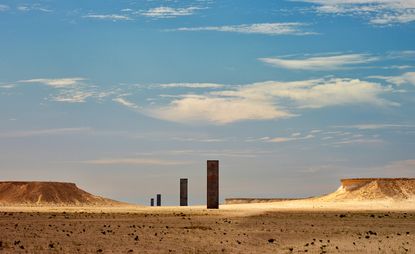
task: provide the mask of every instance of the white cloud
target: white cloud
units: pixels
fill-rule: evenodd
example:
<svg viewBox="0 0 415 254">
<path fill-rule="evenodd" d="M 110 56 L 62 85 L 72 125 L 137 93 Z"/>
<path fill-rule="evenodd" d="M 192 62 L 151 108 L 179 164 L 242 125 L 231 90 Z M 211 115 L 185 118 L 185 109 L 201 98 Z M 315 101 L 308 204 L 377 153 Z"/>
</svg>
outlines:
<svg viewBox="0 0 415 254">
<path fill-rule="evenodd" d="M 257 157 L 260 155 L 272 155 L 272 151 L 253 149 L 241 149 L 243 150 L 235 149 L 211 149 L 213 150 L 207 149 L 186 149 L 182 150 L 166 150 L 158 151 L 152 154 L 161 155 L 187 155 L 185 156 L 191 155 L 192 158 L 196 156 L 200 156 L 204 158 L 209 157 L 231 157 L 252 158 Z"/>
<path fill-rule="evenodd" d="M 390 88 L 383 87 L 379 84 L 356 79 L 338 78 L 321 79 L 287 82 L 280 82 L 272 81 L 257 83 L 240 87 L 238 90 L 233 90 L 213 92 L 213 94 L 251 99 L 264 100 L 270 100 L 274 99 L 278 100 L 287 99 L 291 101 L 296 108 L 319 108 L 329 106 L 356 104 L 370 104 L 378 106 L 398 106 L 398 103 L 388 101 L 380 97 L 381 94 L 388 92 Z"/>
<path fill-rule="evenodd" d="M 129 16 L 116 14 L 89 14 L 82 17 L 92 19 L 107 20 L 118 21 L 122 21 L 133 20 Z"/>
<path fill-rule="evenodd" d="M 245 139 L 245 142 L 255 142 L 262 141 L 260 142 L 266 141 L 271 139 L 271 137 L 266 136 L 264 137 L 255 138 L 251 137 Z"/>
<path fill-rule="evenodd" d="M 62 128 L 48 129 L 30 130 L 20 131 L 6 132 L 0 133 L 0 138 L 21 138 L 38 136 L 42 136 L 61 135 L 70 134 L 87 133 L 92 131 L 92 129 L 87 127 L 81 127 L 79 128 Z"/>
<path fill-rule="evenodd" d="M 180 141 L 185 142 L 194 142 L 209 143 L 226 142 L 230 141 L 230 139 L 218 138 L 201 138 L 183 137 L 173 137 L 172 140 Z"/>
<path fill-rule="evenodd" d="M 60 102 L 75 103 L 85 103 L 87 98 L 92 98 L 98 101 L 102 101 L 103 99 L 112 95 L 116 94 L 116 92 L 111 90 L 104 91 L 100 91 L 100 90 L 93 86 L 83 85 L 72 87 L 61 89 L 59 89 L 57 94 L 51 95 L 51 100 Z"/>
<path fill-rule="evenodd" d="M 394 51 L 388 52 L 387 57 L 388 58 L 393 59 L 397 59 L 401 58 L 406 59 L 414 59 L 415 57 L 415 50 L 403 50 L 399 51 Z"/>
<path fill-rule="evenodd" d="M 87 79 L 80 77 L 75 77 L 71 78 L 61 78 L 55 79 L 43 78 L 24 80 L 17 81 L 17 83 L 29 83 L 40 84 L 48 86 L 57 89 L 57 91 L 51 94 L 49 98 L 53 101 L 72 103 L 81 103 L 85 102 L 87 98 L 93 97 L 99 100 L 113 93 L 110 92 L 102 92 L 98 91 L 94 86 L 89 85 L 84 82 Z"/>
<path fill-rule="evenodd" d="M 357 138 L 353 139 L 346 139 L 341 141 L 335 142 L 334 141 L 333 145 L 345 145 L 362 144 L 379 144 L 384 143 L 384 141 L 380 139 L 370 139 L 360 138 Z"/>
<path fill-rule="evenodd" d="M 80 90 L 78 89 L 67 89 L 60 91 L 57 95 L 53 95 L 52 98 L 53 101 L 61 102 L 74 103 L 81 103 L 85 102 L 87 98 L 95 96 L 94 92 Z"/>
<path fill-rule="evenodd" d="M 122 105 L 130 108 L 135 109 L 140 108 L 136 104 L 125 99 L 121 97 L 117 97 L 112 100 Z"/>
<path fill-rule="evenodd" d="M 384 25 L 400 23 L 407 23 L 415 21 L 415 1 L 411 0 L 300 0 L 298 1 L 313 3 L 319 5 L 314 9 L 320 13 L 327 13 L 339 15 L 344 15 L 359 16 L 369 20 L 369 23 L 376 25 Z"/>
<path fill-rule="evenodd" d="M 399 76 L 370 76 L 370 78 L 381 79 L 382 79 L 390 83 L 397 85 L 410 84 L 415 85 L 415 72 L 407 72 Z"/>
<path fill-rule="evenodd" d="M 21 83 L 38 83 L 42 84 L 56 88 L 63 88 L 70 87 L 77 84 L 79 81 L 83 81 L 86 79 L 79 77 L 76 77 L 72 78 L 63 78 L 55 79 L 41 78 L 37 79 L 21 80 L 16 82 Z"/>
<path fill-rule="evenodd" d="M 306 136 L 301 136 L 297 135 L 289 137 L 279 137 L 273 138 L 269 140 L 266 141 L 266 142 L 281 143 L 295 141 L 303 140 L 312 139 L 316 136 L 310 134 Z"/>
<path fill-rule="evenodd" d="M 386 129 L 392 129 L 411 128 L 415 128 L 415 125 L 399 124 L 378 124 L 380 123 L 374 124 L 369 124 L 371 123 L 367 124 L 361 124 L 351 125 L 335 126 L 332 127 L 336 128 L 346 128 L 363 130 L 367 130 Z"/>
<path fill-rule="evenodd" d="M 372 62 L 378 60 L 378 58 L 365 54 L 346 54 L 342 55 L 322 56 L 299 59 L 268 58 L 259 58 L 260 61 L 270 64 L 274 66 L 288 69 L 311 70 L 329 70 L 338 69 L 346 66 L 362 64 Z"/>
<path fill-rule="evenodd" d="M 374 18 L 370 21 L 372 24 L 383 25 L 394 23 L 407 23 L 415 21 L 415 10 L 414 8 L 405 10 L 400 8 L 396 12 L 392 13 L 384 13 Z"/>
<path fill-rule="evenodd" d="M 84 161 L 82 162 L 87 164 L 102 165 L 146 165 L 165 166 L 184 165 L 191 164 L 191 162 L 185 161 L 179 161 L 163 160 L 159 159 L 139 158 L 111 158 L 107 159 L 101 159 Z"/>
<path fill-rule="evenodd" d="M 0 4 L 0 12 L 3 11 L 8 11 L 10 8 L 8 5 Z"/>
<path fill-rule="evenodd" d="M 323 131 L 321 130 L 314 129 L 316 130 L 311 130 L 310 133 L 319 133 Z"/>
<path fill-rule="evenodd" d="M 165 7 L 161 6 L 161 7 L 152 8 L 148 10 L 139 12 L 140 15 L 153 18 L 172 18 L 180 16 L 189 16 L 195 14 L 195 12 L 204 8 L 196 7 L 179 8 Z"/>
<path fill-rule="evenodd" d="M 283 118 L 293 116 L 289 113 L 278 109 L 271 102 L 265 101 L 258 101 L 240 98 L 225 98 L 199 95 L 185 95 L 183 98 L 174 100 L 168 106 L 149 110 L 149 115 L 159 118 L 171 121 L 184 122 L 191 122 L 204 121 L 222 124 L 245 120 L 263 120 L 268 119 Z"/>
<path fill-rule="evenodd" d="M 385 66 L 380 68 L 385 69 L 396 69 L 400 70 L 412 68 L 414 67 L 410 65 L 392 65 L 390 66 Z"/>
<path fill-rule="evenodd" d="M 19 5 L 17 8 L 18 11 L 25 12 L 34 11 L 49 12 L 53 12 L 52 10 L 44 7 L 38 4 L 34 4 L 32 5 Z"/>
<path fill-rule="evenodd" d="M 121 92 L 122 92 L 119 88 L 115 88 L 103 89 L 101 87 L 88 83 L 85 78 L 79 77 L 72 77 L 70 78 L 58 78 L 54 79 L 46 78 L 41 78 L 24 80 L 16 81 L 14 85 L 9 88 L 12 88 L 18 85 L 27 84 L 36 84 L 45 85 L 49 87 L 53 88 L 49 95 L 46 99 L 52 101 L 72 103 L 81 103 L 86 102 L 87 98 L 92 98 L 99 102 L 106 98 L 110 96 L 122 96 Z"/>
<path fill-rule="evenodd" d="M 0 88 L 7 89 L 11 89 L 16 87 L 16 85 L 14 84 L 0 84 Z"/>
<path fill-rule="evenodd" d="M 159 87 L 166 88 L 220 88 L 224 86 L 223 84 L 209 83 L 170 83 L 168 84 L 162 84 L 158 85 Z"/>
<path fill-rule="evenodd" d="M 357 79 L 345 79 L 334 78 L 330 79 L 320 79 L 289 82 L 280 82 L 272 81 L 249 84 L 250 85 L 237 86 L 232 89 L 218 90 L 209 93 L 198 95 L 192 95 L 186 94 L 179 97 L 173 97 L 171 102 L 165 106 L 156 106 L 145 111 L 151 116 L 171 121 L 184 122 L 193 122 L 202 121 L 223 124 L 247 120 L 265 120 L 292 117 L 296 115 L 293 111 L 301 109 L 346 105 L 365 104 L 377 106 L 399 106 L 397 102 L 392 102 L 382 98 L 381 95 L 391 91 L 391 88 L 386 88 L 376 83 L 364 81 Z"/>
<path fill-rule="evenodd" d="M 256 24 L 229 25 L 223 26 L 218 26 L 196 27 L 185 27 L 174 29 L 177 31 L 212 31 L 229 32 L 251 34 L 279 35 L 310 35 L 316 33 L 304 31 L 302 28 L 308 24 L 302 23 L 258 23 Z"/>
</svg>

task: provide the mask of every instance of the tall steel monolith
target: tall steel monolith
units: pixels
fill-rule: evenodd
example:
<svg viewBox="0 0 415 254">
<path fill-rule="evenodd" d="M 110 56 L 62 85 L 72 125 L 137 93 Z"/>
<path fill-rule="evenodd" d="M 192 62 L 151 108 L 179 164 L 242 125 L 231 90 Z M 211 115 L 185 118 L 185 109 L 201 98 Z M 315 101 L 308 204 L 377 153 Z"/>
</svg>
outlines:
<svg viewBox="0 0 415 254">
<path fill-rule="evenodd" d="M 208 160 L 207 163 L 207 208 L 210 209 L 218 209 L 219 207 L 219 161 L 217 160 Z"/>
<path fill-rule="evenodd" d="M 157 198 L 156 196 L 157 200 L 156 199 L 157 202 L 157 206 L 161 206 L 161 194 L 157 194 Z"/>
<path fill-rule="evenodd" d="M 188 179 L 186 178 L 181 178 L 180 181 L 180 206 L 188 206 Z"/>
</svg>

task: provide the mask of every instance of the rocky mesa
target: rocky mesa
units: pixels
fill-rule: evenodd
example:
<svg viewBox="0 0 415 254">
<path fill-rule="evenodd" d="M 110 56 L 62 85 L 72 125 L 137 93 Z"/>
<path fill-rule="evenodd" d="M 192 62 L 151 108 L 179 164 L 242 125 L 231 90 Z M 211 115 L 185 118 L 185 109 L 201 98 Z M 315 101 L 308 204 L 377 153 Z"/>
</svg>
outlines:
<svg viewBox="0 0 415 254">
<path fill-rule="evenodd" d="M 33 205 L 40 206 L 44 205 L 47 206 L 116 206 L 124 204 L 124 203 L 91 194 L 77 187 L 75 183 L 59 182 L 24 181 L 4 181 L 0 183 L 0 206 L 24 205 L 33 206 Z"/>
<path fill-rule="evenodd" d="M 341 179 L 341 185 L 337 191 L 321 197 L 319 198 L 326 201 L 357 200 L 378 200 L 387 199 L 399 201 L 415 199 L 415 178 L 351 178 L 349 179 Z"/>
<path fill-rule="evenodd" d="M 364 201 L 387 200 L 396 201 L 415 200 L 415 178 L 351 178 L 347 179 L 341 179 L 341 186 L 334 192 L 316 197 L 306 198 L 294 198 L 290 199 L 280 198 L 228 198 L 224 200 L 226 204 L 260 203 L 280 202 L 297 200 L 329 202 L 346 201 Z"/>
</svg>

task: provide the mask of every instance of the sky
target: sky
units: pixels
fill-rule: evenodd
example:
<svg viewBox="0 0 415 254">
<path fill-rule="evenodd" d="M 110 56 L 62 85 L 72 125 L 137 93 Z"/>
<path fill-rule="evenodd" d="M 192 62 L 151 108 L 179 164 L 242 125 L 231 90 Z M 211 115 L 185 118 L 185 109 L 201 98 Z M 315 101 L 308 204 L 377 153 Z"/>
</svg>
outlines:
<svg viewBox="0 0 415 254">
<path fill-rule="evenodd" d="M 235 197 L 304 197 L 328 193 L 337 189 L 340 178 L 361 177 L 415 177 L 415 2 L 411 0 L 260 0 L 256 1 L 202 0 L 193 1 L 143 0 L 38 1 L 0 0 L 0 180 L 19 180 L 69 181 L 92 193 L 123 201 L 145 204 L 158 193 L 162 194 L 164 205 L 177 205 L 179 201 L 179 178 L 189 178 L 189 204 L 204 204 L 206 200 L 206 160 L 216 159 L 220 161 L 220 199 Z"/>
</svg>

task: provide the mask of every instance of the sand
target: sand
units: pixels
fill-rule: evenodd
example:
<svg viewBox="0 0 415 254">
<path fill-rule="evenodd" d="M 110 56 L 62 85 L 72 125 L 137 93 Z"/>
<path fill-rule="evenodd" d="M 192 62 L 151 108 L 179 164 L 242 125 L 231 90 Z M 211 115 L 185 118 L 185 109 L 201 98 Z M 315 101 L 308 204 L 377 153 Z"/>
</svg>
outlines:
<svg viewBox="0 0 415 254">
<path fill-rule="evenodd" d="M 260 205 L 223 205 L 220 210 L 207 210 L 200 207 L 171 207 L 151 208 L 129 207 L 124 209 L 111 207 L 97 207 L 81 212 L 74 208 L 38 207 L 27 208 L 22 212 L 18 212 L 18 207 L 3 207 L 0 218 L 0 229 L 1 253 L 183 253 L 346 253 L 415 253 L 415 209 L 390 211 L 374 210 L 370 211 L 341 209 L 313 208 L 309 206 L 280 209 L 282 202 L 272 204 Z"/>
<path fill-rule="evenodd" d="M 415 199 L 411 193 L 412 183 L 405 188 L 385 190 L 393 185 L 376 180 L 364 181 L 342 181 L 342 186 L 334 193 L 313 198 L 293 200 L 281 200 L 276 202 L 221 205 L 219 210 L 208 210 L 203 206 L 175 207 L 147 207 L 135 205 L 67 205 L 11 204 L 0 206 L 0 253 L 7 253 L 415 253 Z"/>
</svg>

